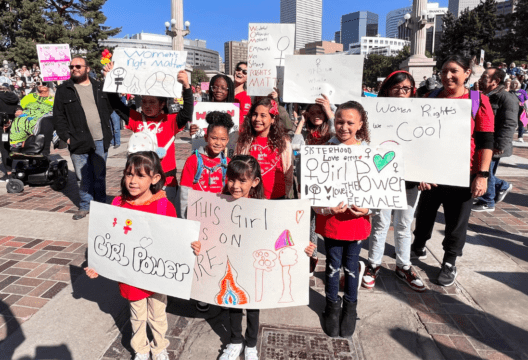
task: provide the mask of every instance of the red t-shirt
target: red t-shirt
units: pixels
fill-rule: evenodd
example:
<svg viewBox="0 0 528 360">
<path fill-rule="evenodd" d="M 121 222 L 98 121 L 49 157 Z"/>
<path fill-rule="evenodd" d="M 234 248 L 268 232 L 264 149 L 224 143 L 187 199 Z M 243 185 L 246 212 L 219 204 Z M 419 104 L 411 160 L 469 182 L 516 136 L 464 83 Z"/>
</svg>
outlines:
<svg viewBox="0 0 528 360">
<path fill-rule="evenodd" d="M 485 94 L 481 94 L 481 99 L 480 106 L 475 117 L 475 121 L 471 120 L 471 167 L 470 174 L 477 174 L 480 170 L 479 166 L 480 162 L 478 154 L 479 153 L 475 151 L 476 145 L 475 146 L 474 131 L 483 132 L 494 132 L 494 114 L 489 99 Z M 451 99 L 470 99 L 470 95 L 467 93 L 460 97 L 450 98 Z M 436 98 L 444 98 L 441 92 Z"/>
<path fill-rule="evenodd" d="M 197 170 L 198 164 L 196 155 L 193 153 L 186 161 L 182 173 L 180 185 L 192 188 L 194 190 L 215 193 L 222 193 L 222 177 L 223 175 L 222 168 L 218 167 L 212 175 L 209 170 L 204 167 L 198 183 L 193 183 Z M 211 168 L 221 163 L 221 158 L 211 158 L 202 154 L 197 155 L 202 157 L 204 166 Z M 209 186 L 209 179 L 211 179 L 211 183 Z M 231 160 L 228 158 L 227 163 Z"/>
<path fill-rule="evenodd" d="M 265 198 L 270 199 L 279 198 L 285 196 L 285 179 L 282 161 L 277 148 L 273 152 L 269 146 L 267 137 L 256 137 L 251 146 L 249 154 L 256 158 L 260 165 L 261 169 Z"/>
<path fill-rule="evenodd" d="M 316 228 L 315 232 L 325 237 L 337 240 L 355 241 L 367 239 L 371 231 L 371 225 L 369 216 L 365 216 L 358 218 L 354 218 L 352 214 L 348 211 L 342 214 L 324 216 L 326 215 L 317 214 L 316 219 Z"/>
<path fill-rule="evenodd" d="M 251 98 L 248 96 L 246 90 L 235 95 L 235 101 L 236 103 L 240 103 L 240 123 L 239 130 L 241 130 L 244 119 L 251 107 Z"/>
<path fill-rule="evenodd" d="M 173 114 L 161 114 L 155 118 L 146 118 L 148 128 L 152 131 L 154 131 L 157 124 L 161 121 L 162 122 L 157 131 L 156 135 L 158 143 L 158 147 L 164 147 L 180 130 L 177 125 L 177 113 Z M 162 168 L 165 173 L 176 169 L 175 145 L 173 143 L 167 150 L 165 157 L 161 161 Z M 132 130 L 134 133 L 143 131 L 143 122 L 141 114 L 134 110 L 130 110 L 130 115 L 129 122 L 126 128 Z M 168 176 L 164 185 L 172 187 L 177 186 L 177 180 L 175 176 Z"/>
<path fill-rule="evenodd" d="M 132 205 L 127 202 L 121 203 L 121 197 L 119 196 L 112 201 L 112 205 L 134 210 L 155 214 L 163 215 L 176 218 L 177 217 L 175 209 L 171 202 L 165 197 L 164 193 L 161 192 L 153 196 L 153 198 L 142 205 Z M 119 283 L 120 293 L 126 300 L 133 301 L 141 300 L 152 295 L 153 292 L 137 288 L 133 286 L 122 283 Z"/>
</svg>

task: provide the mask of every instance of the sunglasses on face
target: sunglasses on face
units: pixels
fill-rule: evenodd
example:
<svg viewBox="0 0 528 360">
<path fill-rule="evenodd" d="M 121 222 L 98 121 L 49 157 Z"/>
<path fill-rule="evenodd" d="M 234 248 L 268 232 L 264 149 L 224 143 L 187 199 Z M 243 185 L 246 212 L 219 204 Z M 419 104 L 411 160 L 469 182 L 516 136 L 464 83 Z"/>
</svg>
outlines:
<svg viewBox="0 0 528 360">
<path fill-rule="evenodd" d="M 73 70 L 74 68 L 78 70 L 79 70 L 84 67 L 87 67 L 84 65 L 71 65 L 69 66 L 70 70 Z"/>
<path fill-rule="evenodd" d="M 247 75 L 247 69 L 243 69 L 239 67 L 235 69 L 237 70 L 235 71 L 240 71 L 245 75 Z"/>
</svg>

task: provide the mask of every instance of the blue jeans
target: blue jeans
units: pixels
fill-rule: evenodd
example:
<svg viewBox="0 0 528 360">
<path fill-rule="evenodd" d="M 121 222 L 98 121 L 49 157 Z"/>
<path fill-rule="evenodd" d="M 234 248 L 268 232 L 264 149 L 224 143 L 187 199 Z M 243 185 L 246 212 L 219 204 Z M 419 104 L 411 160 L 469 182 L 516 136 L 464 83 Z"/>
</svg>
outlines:
<svg viewBox="0 0 528 360">
<path fill-rule="evenodd" d="M 113 137 L 111 141 L 111 145 L 120 145 L 120 135 L 121 123 L 121 119 L 118 114 L 114 111 L 111 115 L 111 123 L 112 127 Z"/>
<path fill-rule="evenodd" d="M 346 301 L 355 303 L 357 301 L 358 277 L 358 264 L 362 241 L 354 241 L 336 240 L 324 237 L 326 256 L 325 291 L 327 300 L 334 302 L 339 301 L 338 293 L 339 289 L 340 273 L 341 266 L 344 266 L 345 278 L 344 297 Z"/>
<path fill-rule="evenodd" d="M 494 207 L 495 205 L 496 194 L 501 191 L 508 190 L 509 184 L 507 181 L 500 179 L 495 176 L 499 164 L 500 158 L 492 159 L 490 166 L 490 175 L 488 180 L 488 184 L 487 191 L 483 196 L 479 198 L 479 203 L 488 205 L 488 207 Z"/>
<path fill-rule="evenodd" d="M 394 235 L 394 239 L 396 255 L 396 264 L 400 267 L 411 265 L 410 257 L 411 237 L 411 227 L 418 201 L 419 193 L 417 186 L 406 190 L 407 202 L 408 204 L 406 209 L 385 209 L 374 212 L 371 217 L 372 229 L 369 239 L 369 263 L 376 266 L 381 265 L 382 259 L 384 252 L 386 239 L 391 222 L 391 214 L 393 214 Z"/>
<path fill-rule="evenodd" d="M 105 203 L 106 201 L 106 166 L 107 152 L 104 151 L 103 140 L 95 141 L 96 149 L 86 154 L 71 154 L 71 157 L 77 178 L 80 182 L 79 190 L 80 198 L 79 210 L 89 210 L 90 206 L 90 201 L 94 200 L 95 201 Z"/>
</svg>

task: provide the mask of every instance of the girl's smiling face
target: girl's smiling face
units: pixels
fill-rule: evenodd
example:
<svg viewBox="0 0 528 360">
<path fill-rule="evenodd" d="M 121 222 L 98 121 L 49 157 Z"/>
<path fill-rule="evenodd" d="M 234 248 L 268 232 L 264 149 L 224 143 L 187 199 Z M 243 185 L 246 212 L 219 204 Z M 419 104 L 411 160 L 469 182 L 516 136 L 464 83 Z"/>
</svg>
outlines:
<svg viewBox="0 0 528 360">
<path fill-rule="evenodd" d="M 212 88 L 213 96 L 215 102 L 224 102 L 227 98 L 229 90 L 228 85 L 226 80 L 222 78 L 217 78 L 214 83 Z"/>
<path fill-rule="evenodd" d="M 216 126 L 204 136 L 207 143 L 207 149 L 210 156 L 215 157 L 223 151 L 224 151 L 229 141 L 229 136 L 228 132 L 226 128 L 222 126 Z"/>
<path fill-rule="evenodd" d="M 317 105 L 313 105 L 315 106 L 311 106 L 309 110 L 305 113 L 305 118 L 312 123 L 315 127 L 322 125 L 325 119 L 325 115 L 323 110 L 321 106 Z"/>
<path fill-rule="evenodd" d="M 242 177 L 237 179 L 227 178 L 227 187 L 230 193 L 235 199 L 244 198 L 248 198 L 250 190 L 258 185 L 261 180 L 257 177 L 252 179 L 247 177 Z"/>
<path fill-rule="evenodd" d="M 275 121 L 275 119 L 271 117 L 268 106 L 260 105 L 256 107 L 255 111 L 252 115 L 251 122 L 253 129 L 257 132 L 258 136 L 267 137 L 269 133 L 271 126 Z"/>
<path fill-rule="evenodd" d="M 340 142 L 348 145 L 352 145 L 357 143 L 356 134 L 362 127 L 363 123 L 360 113 L 355 109 L 346 109 L 344 110 L 338 111 L 335 122 L 336 135 Z"/>
<path fill-rule="evenodd" d="M 125 172 L 125 185 L 127 189 L 133 200 L 138 201 L 145 201 L 149 199 L 152 195 L 150 188 L 151 185 L 155 185 L 160 181 L 161 177 L 159 174 L 152 176 L 148 174 L 143 171 L 139 171 L 135 169 L 131 168 Z"/>
</svg>

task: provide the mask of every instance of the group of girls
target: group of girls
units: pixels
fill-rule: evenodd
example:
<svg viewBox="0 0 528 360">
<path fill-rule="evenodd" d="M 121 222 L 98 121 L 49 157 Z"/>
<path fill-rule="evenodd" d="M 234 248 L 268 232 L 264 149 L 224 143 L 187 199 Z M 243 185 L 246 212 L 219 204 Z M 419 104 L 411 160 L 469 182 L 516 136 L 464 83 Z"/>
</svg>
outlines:
<svg viewBox="0 0 528 360">
<path fill-rule="evenodd" d="M 188 189 L 233 195 L 234 199 L 243 198 L 279 200 L 292 197 L 293 177 L 293 159 L 292 144 L 279 117 L 278 103 L 271 98 L 256 98 L 242 122 L 234 158 L 224 157 L 230 131 L 235 124 L 228 114 L 213 111 L 207 115 L 206 145 L 193 153 L 187 160 L 183 169 L 179 194 L 180 216 L 186 217 Z M 393 211 L 397 265 L 396 276 L 418 292 L 426 288 L 413 270 L 410 261 L 411 255 L 421 259 L 426 257 L 425 242 L 430 238 L 437 209 L 443 204 L 446 221 L 446 237 L 443 243 L 445 254 L 438 281 L 442 285 L 452 285 L 456 276 L 455 260 L 462 254 L 472 198 L 483 195 L 487 187 L 485 177 L 478 175 L 489 168 L 493 135 L 493 115 L 488 99 L 481 94 L 480 105 L 472 123 L 471 154 L 471 188 L 460 188 L 424 183 L 406 183 L 408 208 Z M 342 203 L 334 207 L 314 208 L 314 231 L 323 237 L 326 254 L 325 286 L 326 304 L 323 315 L 323 330 L 331 337 L 351 337 L 356 327 L 359 282 L 370 289 L 374 286 L 381 263 L 392 210 L 372 210 Z M 351 100 L 339 106 L 334 115 L 325 96 L 308 108 L 292 139 L 295 144 L 347 146 L 365 145 L 370 143 L 368 116 L 361 104 Z M 170 216 L 176 216 L 175 208 L 167 198 L 167 170 L 175 169 L 175 160 L 165 167 L 154 152 L 142 152 L 129 155 L 121 183 L 122 195 L 113 201 L 113 205 Z M 166 296 L 120 284 L 121 294 L 130 301 L 133 332 L 131 345 L 136 353 L 136 360 L 149 359 L 149 350 L 155 360 L 168 360 L 166 334 Z M 231 339 L 221 355 L 220 360 L 237 359 L 243 351 L 246 360 L 258 360 L 256 347 L 259 322 L 259 310 L 247 310 L 246 347 L 242 333 L 242 309 L 229 309 Z M 153 123 L 166 122 L 173 135 L 183 128 L 192 110 L 186 103 L 192 102 L 192 95 L 185 72 L 178 79 L 184 87 L 184 109 L 172 118 L 163 113 L 163 101 L 154 97 L 145 105 L 141 114 L 129 110 L 129 127 Z M 458 99 L 470 98 L 464 85 L 471 73 L 470 65 L 464 58 L 457 56 L 447 59 L 442 68 L 442 90 L 428 96 Z M 396 71 L 387 77 L 380 90 L 380 97 L 413 97 L 417 91 L 414 80 L 408 72 Z M 235 85 L 229 78 L 221 75 L 211 79 L 212 102 L 233 101 Z M 370 243 L 367 270 L 364 277 L 359 255 L 363 241 L 368 239 Z M 415 242 L 411 248 L 411 222 L 419 202 Z M 338 295 L 341 266 L 345 273 L 343 299 Z M 239 64 L 236 89 L 240 89 L 245 67 Z M 314 254 L 316 245 L 312 241 L 305 251 L 308 257 Z M 154 338 L 150 344 L 146 334 L 146 323 L 151 327 Z M 200 241 L 191 243 L 196 255 L 200 252 Z M 98 273 L 86 267 L 87 276 L 96 277 Z M 422 201 L 418 202 L 419 190 L 423 190 Z"/>
</svg>

